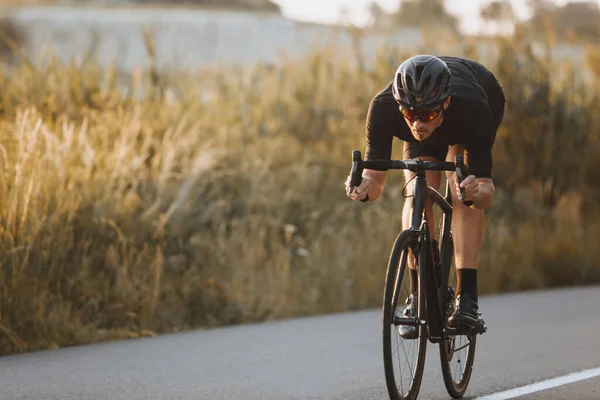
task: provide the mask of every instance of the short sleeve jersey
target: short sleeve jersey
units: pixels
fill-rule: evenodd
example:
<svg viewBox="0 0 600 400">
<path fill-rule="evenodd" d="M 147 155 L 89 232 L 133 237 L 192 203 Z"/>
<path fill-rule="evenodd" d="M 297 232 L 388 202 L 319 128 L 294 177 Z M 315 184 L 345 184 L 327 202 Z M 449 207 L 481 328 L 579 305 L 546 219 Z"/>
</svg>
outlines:
<svg viewBox="0 0 600 400">
<path fill-rule="evenodd" d="M 455 57 L 438 57 L 446 62 L 452 74 L 451 91 L 451 102 L 444 114 L 442 123 L 429 138 L 421 143 L 425 145 L 437 147 L 463 144 L 471 173 L 477 177 L 491 178 L 492 166 L 492 148 L 498 123 L 493 118 L 486 89 L 494 86 L 499 87 L 495 76 L 481 64 L 467 59 Z M 417 143 L 401 114 L 392 93 L 392 82 L 385 89 L 375 95 L 370 104 L 366 124 L 366 150 L 365 159 L 391 159 L 393 136 L 410 143 Z"/>
</svg>

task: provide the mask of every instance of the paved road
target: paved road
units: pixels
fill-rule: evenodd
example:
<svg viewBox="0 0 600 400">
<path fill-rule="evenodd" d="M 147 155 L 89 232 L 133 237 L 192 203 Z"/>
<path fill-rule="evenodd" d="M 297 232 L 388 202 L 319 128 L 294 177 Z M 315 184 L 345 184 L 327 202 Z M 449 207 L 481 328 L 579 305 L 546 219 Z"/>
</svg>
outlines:
<svg viewBox="0 0 600 400">
<path fill-rule="evenodd" d="M 103 399 L 192 400 L 362 400 L 387 399 L 382 365 L 379 309 L 360 312 L 193 332 L 26 354 L 0 358 L 0 399 L 5 400 L 98 400 Z M 489 328 L 488 332 L 479 338 L 474 373 L 465 399 L 471 399 L 582 370 L 600 367 L 600 285 L 590 288 L 532 292 L 481 298 L 480 307 Z M 600 376 L 578 382 L 519 397 L 519 400 L 552 399 L 600 400 Z M 430 344 L 420 399 L 449 399 L 442 382 L 437 348 Z"/>
</svg>

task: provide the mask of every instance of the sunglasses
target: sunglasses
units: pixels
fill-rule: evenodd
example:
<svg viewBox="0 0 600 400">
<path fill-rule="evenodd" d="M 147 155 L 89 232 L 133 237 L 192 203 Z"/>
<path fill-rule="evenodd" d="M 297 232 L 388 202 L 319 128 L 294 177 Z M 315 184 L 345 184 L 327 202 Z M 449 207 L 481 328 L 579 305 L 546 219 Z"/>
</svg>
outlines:
<svg viewBox="0 0 600 400">
<path fill-rule="evenodd" d="M 409 110 L 400 105 L 399 108 L 400 111 L 405 118 L 412 122 L 412 121 L 419 120 L 423 122 L 431 122 L 439 116 L 443 110 L 442 105 L 434 109 L 418 110 Z"/>
</svg>

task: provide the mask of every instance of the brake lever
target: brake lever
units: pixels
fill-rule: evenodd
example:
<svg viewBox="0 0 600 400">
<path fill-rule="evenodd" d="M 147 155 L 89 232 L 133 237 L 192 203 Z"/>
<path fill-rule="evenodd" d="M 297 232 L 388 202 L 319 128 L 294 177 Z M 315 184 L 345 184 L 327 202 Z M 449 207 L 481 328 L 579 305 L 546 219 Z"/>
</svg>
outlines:
<svg viewBox="0 0 600 400">
<path fill-rule="evenodd" d="M 360 150 L 354 150 L 352 154 L 352 166 L 350 174 L 351 179 L 350 182 L 350 193 L 353 193 L 354 189 L 362 183 L 363 164 Z M 368 202 L 368 195 L 361 201 L 362 202 Z"/>
<path fill-rule="evenodd" d="M 457 178 L 459 185 L 462 183 L 467 176 L 469 176 L 469 171 L 468 167 L 464 162 L 464 155 L 459 155 L 455 157 L 455 161 Z M 464 188 L 460 187 L 459 196 L 459 200 L 463 201 L 464 204 L 468 207 L 475 203 L 472 201 L 464 201 L 465 193 Z"/>
</svg>

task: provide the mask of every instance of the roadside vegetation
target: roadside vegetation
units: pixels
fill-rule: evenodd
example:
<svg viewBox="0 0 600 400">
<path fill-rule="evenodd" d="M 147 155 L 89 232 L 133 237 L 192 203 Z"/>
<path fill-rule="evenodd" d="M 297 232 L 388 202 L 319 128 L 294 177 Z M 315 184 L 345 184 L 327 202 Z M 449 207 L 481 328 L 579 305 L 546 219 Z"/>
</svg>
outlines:
<svg viewBox="0 0 600 400">
<path fill-rule="evenodd" d="M 92 61 L 79 65 L 50 60 L 41 67 L 22 62 L 0 69 L 0 264 L 0 353 L 4 354 L 124 338 L 380 306 L 388 252 L 400 227 L 403 180 L 400 173 L 391 173 L 382 199 L 367 205 L 348 200 L 342 186 L 349 170 L 352 149 L 364 149 L 364 121 L 371 96 L 386 85 L 399 61 L 411 55 L 388 48 L 367 71 L 359 54 L 352 62 L 336 63 L 332 51 L 314 52 L 298 63 L 173 73 L 155 70 L 137 71 L 125 77 L 113 68 L 102 69 Z M 486 235 L 480 262 L 480 293 L 488 293 L 600 282 L 599 249 L 600 141 L 599 84 L 595 75 L 582 79 L 581 69 L 549 60 L 517 42 L 497 40 L 499 56 L 485 59 L 466 48 L 461 54 L 475 57 L 496 73 L 507 93 L 507 113 L 494 147 L 494 177 L 498 195 L 487 215 Z M 599 52 L 589 51 L 588 71 L 600 71 Z M 397 141 L 393 157 L 402 158 Z"/>
</svg>

